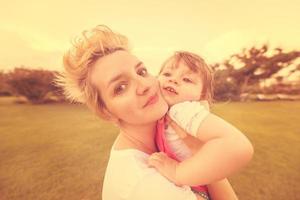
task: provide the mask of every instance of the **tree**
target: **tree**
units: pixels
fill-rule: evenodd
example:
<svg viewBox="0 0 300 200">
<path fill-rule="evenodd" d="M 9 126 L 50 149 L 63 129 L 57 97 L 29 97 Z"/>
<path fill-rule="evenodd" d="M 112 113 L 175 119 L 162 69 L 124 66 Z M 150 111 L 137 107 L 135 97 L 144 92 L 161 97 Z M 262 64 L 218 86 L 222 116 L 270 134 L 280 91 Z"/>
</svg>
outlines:
<svg viewBox="0 0 300 200">
<path fill-rule="evenodd" d="M 214 100 L 218 101 L 237 100 L 238 100 L 239 94 L 239 89 L 233 80 L 230 78 L 228 70 L 216 70 L 214 74 Z"/>
<path fill-rule="evenodd" d="M 54 94 L 59 94 L 59 88 L 53 84 L 53 81 L 55 76 L 55 72 L 44 70 L 37 70 L 21 68 L 16 68 L 8 74 L 8 81 L 7 81 L 10 86 L 12 93 L 17 96 L 23 96 L 27 98 L 27 100 L 35 104 L 44 103 L 49 100 L 49 95 Z"/>
<path fill-rule="evenodd" d="M 300 56 L 300 51 L 295 51 L 285 52 L 280 48 L 273 49 L 273 53 L 271 53 L 267 45 L 263 45 L 260 47 L 252 47 L 248 49 L 245 49 L 240 53 L 232 55 L 229 59 L 220 64 L 212 65 L 217 74 L 219 70 L 225 71 L 221 74 L 226 77 L 216 77 L 216 81 L 218 84 L 214 87 L 219 87 L 223 85 L 228 85 L 228 82 L 236 86 L 233 96 L 239 96 L 246 92 L 250 92 L 252 87 L 257 88 L 260 82 L 267 79 L 271 77 L 282 69 L 288 66 L 296 59 Z M 294 73 L 298 70 L 299 72 L 300 66 L 295 69 L 289 73 Z M 240 64 L 239 68 L 235 67 L 236 63 Z M 216 88 L 216 92 L 220 91 Z M 216 96 L 220 96 L 220 94 L 216 94 Z M 228 92 L 232 92 L 230 89 Z"/>
</svg>

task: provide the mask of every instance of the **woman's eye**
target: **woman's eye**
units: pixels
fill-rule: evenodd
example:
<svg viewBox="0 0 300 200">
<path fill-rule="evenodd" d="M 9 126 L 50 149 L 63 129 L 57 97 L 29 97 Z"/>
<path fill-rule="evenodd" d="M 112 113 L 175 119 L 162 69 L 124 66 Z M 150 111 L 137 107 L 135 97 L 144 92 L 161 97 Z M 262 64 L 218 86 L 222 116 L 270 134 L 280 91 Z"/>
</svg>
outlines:
<svg viewBox="0 0 300 200">
<path fill-rule="evenodd" d="M 114 90 L 114 94 L 116 95 L 120 94 L 126 89 L 127 85 L 123 83 L 121 84 L 116 86 Z"/>
<path fill-rule="evenodd" d="M 168 72 L 166 72 L 162 74 L 166 77 L 170 77 L 172 75 Z"/>
<path fill-rule="evenodd" d="M 141 76 L 147 76 L 148 74 L 147 69 L 146 68 L 142 68 L 138 70 L 137 74 Z"/>
<path fill-rule="evenodd" d="M 193 81 L 191 79 L 187 78 L 183 78 L 183 81 L 188 83 L 192 83 Z"/>
</svg>

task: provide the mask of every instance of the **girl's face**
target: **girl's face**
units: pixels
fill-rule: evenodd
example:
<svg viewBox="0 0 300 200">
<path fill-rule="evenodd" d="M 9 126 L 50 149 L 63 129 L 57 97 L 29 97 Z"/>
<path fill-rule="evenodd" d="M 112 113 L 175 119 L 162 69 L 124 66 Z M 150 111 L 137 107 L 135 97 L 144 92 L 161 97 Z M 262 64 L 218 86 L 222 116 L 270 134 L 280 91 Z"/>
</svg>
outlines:
<svg viewBox="0 0 300 200">
<path fill-rule="evenodd" d="M 203 85 L 200 72 L 195 72 L 190 69 L 184 62 L 180 62 L 177 67 L 173 67 L 173 66 L 167 63 L 161 72 L 158 77 L 159 82 L 161 91 L 164 98 L 167 102 L 169 106 L 185 101 L 191 101 L 195 100 L 196 101 L 200 100 L 201 95 L 202 91 Z"/>
<path fill-rule="evenodd" d="M 117 51 L 100 59 L 95 64 L 92 73 L 92 83 L 96 85 L 100 92 L 102 98 L 106 105 L 107 110 L 112 114 L 112 116 L 126 123 L 133 124 L 141 124 L 152 123 L 164 116 L 168 108 L 167 104 L 162 97 L 159 89 L 159 85 L 157 79 L 148 73 L 143 63 L 134 56 L 125 51 Z"/>
</svg>

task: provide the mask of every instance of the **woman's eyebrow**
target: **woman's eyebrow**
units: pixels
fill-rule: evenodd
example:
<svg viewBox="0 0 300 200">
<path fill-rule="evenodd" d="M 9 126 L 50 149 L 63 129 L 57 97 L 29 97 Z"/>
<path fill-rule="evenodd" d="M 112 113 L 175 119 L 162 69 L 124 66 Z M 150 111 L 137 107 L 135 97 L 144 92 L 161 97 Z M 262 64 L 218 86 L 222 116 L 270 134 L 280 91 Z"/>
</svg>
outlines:
<svg viewBox="0 0 300 200">
<path fill-rule="evenodd" d="M 141 62 L 139 62 L 135 65 L 135 69 L 144 64 L 142 63 L 144 62 L 139 61 Z"/>
<path fill-rule="evenodd" d="M 115 82 L 122 78 L 123 74 L 121 74 L 123 73 L 119 74 L 113 78 L 108 82 L 108 87 L 114 82 Z"/>
<path fill-rule="evenodd" d="M 108 86 L 110 86 L 112 83 L 117 81 L 122 78 L 123 74 L 122 72 L 121 74 L 119 74 L 114 77 L 108 82 Z M 134 68 L 136 69 L 137 68 L 142 65 L 143 65 L 143 62 L 138 62 L 135 66 Z"/>
</svg>

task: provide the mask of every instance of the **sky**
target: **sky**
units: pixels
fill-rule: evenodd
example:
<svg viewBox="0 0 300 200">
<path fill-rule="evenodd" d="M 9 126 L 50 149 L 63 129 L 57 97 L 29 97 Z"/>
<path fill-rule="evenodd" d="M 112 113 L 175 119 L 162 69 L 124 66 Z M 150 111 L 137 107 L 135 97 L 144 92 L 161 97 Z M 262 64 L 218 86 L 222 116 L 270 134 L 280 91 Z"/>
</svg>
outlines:
<svg viewBox="0 0 300 200">
<path fill-rule="evenodd" d="M 162 62 L 176 50 L 185 50 L 195 52 L 205 58 L 208 63 L 220 62 L 234 53 L 238 53 L 244 48 L 266 43 L 273 47 L 281 47 L 287 50 L 300 49 L 300 0 L 254 0 L 250 1 L 242 0 L 162 0 L 158 1 L 140 0 L 87 0 L 83 1 L 73 0 L 34 0 L 20 1 L 15 0 L 7 1 L 1 0 L 0 13 L 0 70 L 7 70 L 22 66 L 33 68 L 41 68 L 62 71 L 62 56 L 70 45 L 70 41 L 84 30 L 89 29 L 100 24 L 104 24 L 116 31 L 128 37 L 134 53 L 143 61 L 151 72 L 156 73 L 159 69 Z"/>
</svg>

